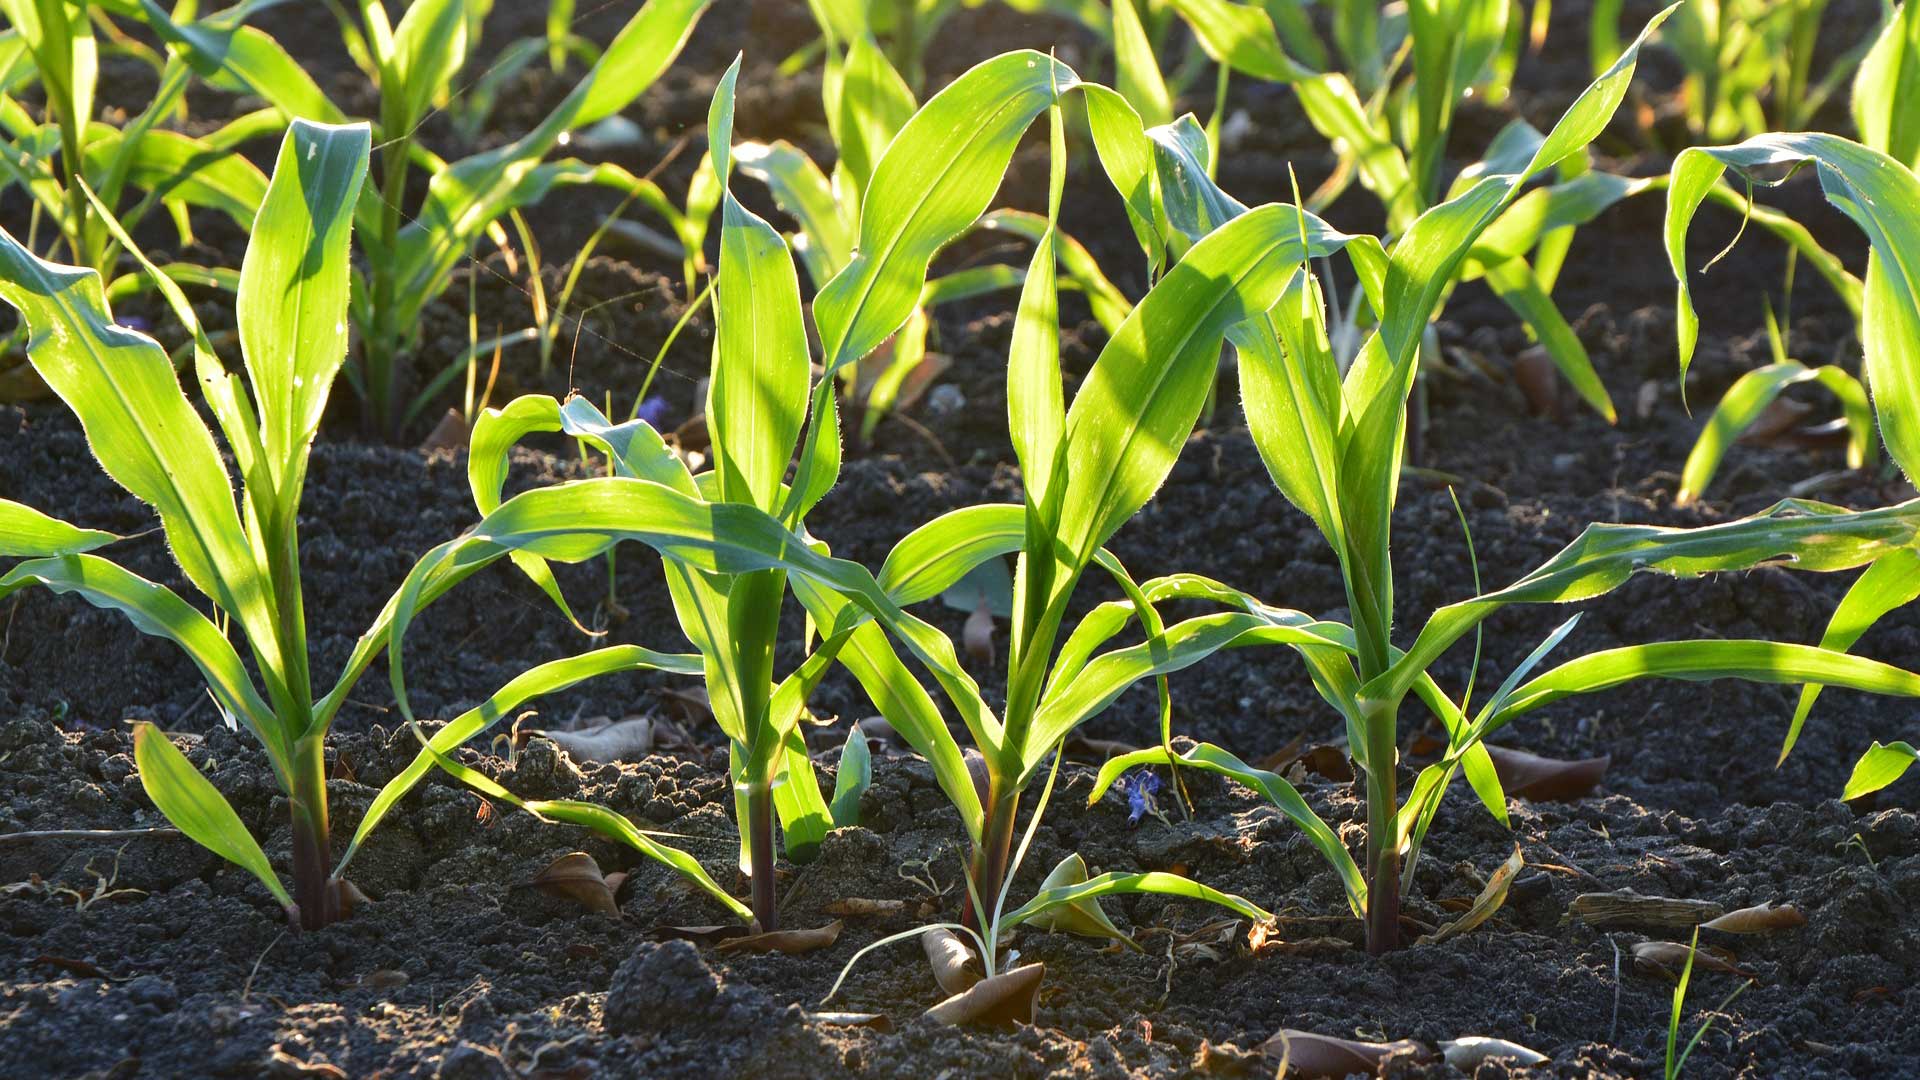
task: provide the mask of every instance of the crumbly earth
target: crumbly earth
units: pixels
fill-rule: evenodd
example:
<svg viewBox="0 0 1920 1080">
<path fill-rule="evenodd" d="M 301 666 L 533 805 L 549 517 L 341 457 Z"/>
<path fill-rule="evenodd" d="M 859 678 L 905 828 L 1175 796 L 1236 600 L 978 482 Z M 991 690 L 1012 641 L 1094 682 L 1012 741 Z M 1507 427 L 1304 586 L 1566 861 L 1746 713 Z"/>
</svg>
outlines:
<svg viewBox="0 0 1920 1080">
<path fill-rule="evenodd" d="M 1013 892 L 1021 898 L 1069 851 L 1101 870 L 1173 869 L 1282 913 L 1278 941 L 1253 954 L 1245 925 L 1199 904 L 1138 897 L 1106 904 L 1142 949 L 1026 930 L 1012 947 L 1049 967 L 1035 1024 L 1007 1032 L 946 1029 L 918 1016 L 939 997 L 919 949 L 902 943 L 868 953 L 822 1002 L 857 950 L 889 934 L 959 913 L 963 832 L 922 762 L 881 744 L 858 827 L 834 832 L 811 863 L 783 863 L 786 925 L 819 926 L 847 898 L 900 902 L 894 914 L 850 918 L 836 945 L 801 957 L 737 955 L 671 938 L 663 928 L 724 922 L 722 909 L 630 850 L 486 801 L 435 773 L 373 834 L 349 874 L 372 900 L 325 932 L 292 934 L 255 881 L 183 839 L 0 841 L 0 1076 L 592 1077 L 1264 1074 L 1241 1057 L 1282 1027 L 1364 1039 L 1503 1037 L 1551 1056 L 1532 1070 L 1488 1062 L 1476 1076 L 1644 1076 L 1660 1072 L 1672 983 L 1635 967 L 1629 948 L 1659 930 L 1592 926 L 1566 913 L 1576 894 L 1621 889 L 1722 904 L 1794 903 L 1808 924 L 1772 935 L 1717 938 L 1755 984 L 1722 1008 L 1738 977 L 1696 972 L 1682 1029 L 1713 1021 L 1687 1072 L 1692 1077 L 1886 1077 L 1914 1072 L 1920 780 L 1908 779 L 1862 805 L 1836 801 L 1852 761 L 1871 738 L 1913 737 L 1914 705 L 1830 690 L 1788 761 L 1774 765 L 1795 692 L 1733 683 L 1652 683 L 1555 704 L 1501 732 L 1499 743 L 1557 757 L 1613 756 L 1601 787 L 1573 802 L 1510 802 L 1511 830 L 1458 790 L 1439 813 L 1407 903 L 1412 918 L 1437 925 L 1518 845 L 1527 863 L 1500 912 L 1471 934 L 1369 958 L 1332 875 L 1295 827 L 1246 788 L 1192 776 L 1196 812 L 1130 822 L 1118 795 L 1090 806 L 1092 751 L 1068 762 Z M 1675 507 L 1678 471 L 1710 405 L 1739 374 L 1767 361 L 1760 296 L 1781 304 L 1779 251 L 1756 236 L 1697 283 L 1705 334 L 1681 401 L 1658 201 L 1621 204 L 1579 235 L 1556 293 L 1621 409 L 1611 426 L 1565 393 L 1557 416 L 1532 416 L 1511 375 L 1526 337 L 1484 289 L 1462 288 L 1439 326 L 1450 370 L 1434 375 L 1425 467 L 1454 477 L 1486 583 L 1516 578 L 1597 520 L 1693 525 L 1756 512 L 1790 491 L 1862 508 L 1914 495 L 1885 468 L 1846 472 L 1837 451 L 1737 445 L 1703 503 Z M 160 723 L 233 801 L 278 866 L 288 862 L 287 806 L 255 746 L 219 725 L 190 664 L 170 647 L 76 600 L 31 590 L 0 602 L 0 833 L 160 825 L 133 772 L 126 719 Z M 300 529 L 315 674 L 327 680 L 418 556 L 476 521 L 461 456 L 365 443 L 344 388 L 315 453 Z M 895 539 L 944 509 L 1021 496 L 1004 425 L 1008 298 L 991 297 L 941 312 L 935 340 L 966 408 L 882 423 L 810 522 L 836 554 L 877 566 Z M 1137 575 L 1193 570 L 1309 613 L 1341 615 L 1338 569 L 1307 521 L 1278 496 L 1244 431 L 1229 370 L 1217 412 L 1187 446 L 1167 485 L 1112 546 Z M 510 762 L 476 743 L 464 758 L 524 797 L 593 799 L 669 835 L 740 895 L 724 747 L 710 725 L 685 721 L 686 742 L 638 761 L 581 767 L 538 738 Z M 510 567 L 493 566 L 435 603 L 406 638 L 408 687 L 419 716 L 448 719 L 529 666 L 590 644 Z M 1689 581 L 1643 578 L 1591 604 L 1557 655 L 1695 635 L 1814 641 L 1850 577 L 1768 569 Z M 584 327 L 543 374 L 529 353 L 507 359 L 497 394 L 576 390 L 627 408 L 686 299 L 678 266 L 611 249 L 583 274 Z M 1294 659 L 1278 651 L 1238 651 L 1173 678 L 1176 731 L 1252 758 L 1342 734 Z M 0 493 L 85 525 L 138 535 L 153 518 L 91 464 L 80 429 L 56 401 L 0 407 Z M 644 137 L 613 159 L 645 170 L 700 125 L 713 81 L 742 42 L 799 41 L 810 21 L 799 3 L 718 4 L 673 72 L 630 111 Z M 1409 479 L 1394 521 L 1400 633 L 1473 590 L 1474 566 L 1445 488 Z M 337 855 L 375 794 L 415 753 L 377 663 L 340 717 L 329 754 Z M 1233 103 L 1256 121 L 1221 176 L 1246 202 L 1280 196 L 1290 162 L 1311 186 L 1331 165 L 1284 89 L 1235 84 Z M 614 640 L 682 649 L 655 558 L 636 548 L 617 563 L 561 568 L 567 596 Z M 1457 152 L 1470 156 L 1512 112 L 1549 121 L 1583 79 L 1585 5 L 1560 4 L 1549 54 L 1528 61 L 1512 105 L 1463 114 Z M 1004 47 L 1048 47 L 1095 72 L 1103 60 L 1071 26 L 964 13 L 932 49 L 936 81 Z M 789 137 L 824 154 L 815 77 L 778 81 L 769 56 L 750 56 L 739 110 L 742 135 Z M 674 679 L 634 674 L 591 682 L 538 703 L 537 728 L 636 714 L 684 720 Z M 1064 223 L 1132 294 L 1145 283 L 1116 203 L 1091 165 L 1077 168 Z M 576 848 L 630 874 L 614 918 L 527 886 L 542 866 Z M 363 104 L 318 5 L 284 5 L 261 16 L 348 105 Z M 1794 354 L 1851 361 L 1858 348 L 1842 308 L 1803 272 L 1791 305 Z M 1482 698 L 1571 610 L 1509 610 L 1488 623 L 1475 691 Z M 708 357 L 711 322 L 696 314 L 654 379 L 672 424 L 691 412 Z M 837 672 L 814 697 L 809 743 L 829 779 L 849 724 L 875 711 Z M 528 320 L 524 285 L 498 258 L 469 268 L 482 331 Z M 565 89 L 535 64 L 486 126 L 487 143 L 524 131 Z M 1773 194 L 1856 266 L 1864 247 L 1805 177 Z M 610 206 L 572 197 L 533 216 L 554 263 L 574 249 Z M 1085 728 L 1087 736 L 1139 745 L 1158 737 L 1153 693 L 1136 688 Z M 466 276 L 424 320 L 422 356 L 447 357 L 466 344 Z M 514 490 L 584 475 L 575 449 L 536 441 L 514 458 Z M 1351 783 L 1306 774 L 1301 791 L 1325 818 L 1356 841 L 1364 813 Z M 1897 613 L 1861 641 L 1863 654 L 1913 666 L 1920 614 Z M 1063 355 L 1070 393 L 1104 343 L 1096 323 L 1069 305 Z M 182 588 L 158 535 L 141 535 L 113 549 L 134 571 Z M 1621 170 L 1656 173 L 1665 163 L 1618 123 L 1601 147 Z M 1044 149 L 1018 155 L 1005 200 L 1044 198 Z M 1327 216 L 1349 230 L 1378 227 L 1364 196 L 1350 193 Z M 1710 211 L 1697 227 L 1698 266 L 1738 224 Z M 482 49 L 529 31 L 539 16 L 500 10 Z M 1650 57 L 1644 79 L 1651 108 L 1669 100 L 1672 66 Z M 1434 672 L 1456 694 L 1470 676 L 1465 644 Z M 209 221 L 200 237 L 234 262 L 245 240 Z M 889 1031 L 828 1022 L 827 1010 L 884 1013 Z M 1859 6 L 1835 2 L 1828 34 L 1858 32 Z M 1394 1061 L 1394 1076 L 1453 1076 L 1441 1062 Z M 1004 650 L 974 673 L 990 694 L 1005 681 Z M 932 604 L 923 614 L 957 638 L 964 615 Z M 605 38 L 620 13 L 596 12 L 584 29 Z M 428 140 L 453 153 L 453 127 L 434 124 Z M 669 191 L 693 168 L 690 154 L 668 166 Z M 802 627 L 791 610 L 783 671 Z M 1111 594 L 1089 580 L 1080 609 Z M 116 88 L 138 100 L 137 67 Z"/>
</svg>

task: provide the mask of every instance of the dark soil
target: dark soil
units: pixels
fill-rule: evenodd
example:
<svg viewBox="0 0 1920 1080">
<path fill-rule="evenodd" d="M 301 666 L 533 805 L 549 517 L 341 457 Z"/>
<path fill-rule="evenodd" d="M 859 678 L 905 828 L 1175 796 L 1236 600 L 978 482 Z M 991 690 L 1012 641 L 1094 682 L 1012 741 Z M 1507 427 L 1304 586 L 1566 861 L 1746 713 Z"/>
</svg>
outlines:
<svg viewBox="0 0 1920 1080">
<path fill-rule="evenodd" d="M 1461 938 L 1368 958 L 1332 873 L 1279 813 L 1238 785 L 1193 777 L 1197 814 L 1130 824 L 1120 796 L 1088 808 L 1089 761 L 1069 763 L 1013 894 L 1020 899 L 1069 851 L 1101 870 L 1174 869 L 1282 913 L 1281 945 L 1257 955 L 1215 908 L 1145 897 L 1106 904 L 1143 951 L 1029 930 L 1013 946 L 1049 967 L 1036 1025 L 1005 1033 L 945 1029 L 917 1017 L 940 996 L 912 943 L 869 953 L 831 1004 L 819 1003 L 856 950 L 888 934 L 959 913 L 964 834 L 921 761 L 883 748 L 861 818 L 783 880 L 787 925 L 819 926 L 843 898 L 904 901 L 902 913 L 850 920 L 837 945 L 806 957 L 751 957 L 654 939 L 655 927 L 722 922 L 725 912 L 632 851 L 485 801 L 436 773 L 376 831 L 350 875 L 374 900 L 328 931 L 293 934 L 253 879 L 182 839 L 0 841 L 0 1076 L 1164 1076 L 1214 1069 L 1285 1027 L 1370 1040 L 1498 1035 L 1551 1055 L 1549 1066 L 1479 1076 L 1658 1076 L 1672 983 L 1635 969 L 1628 948 L 1647 936 L 1565 917 L 1575 894 L 1616 889 L 1740 905 L 1791 901 L 1809 923 L 1771 936 L 1720 939 L 1757 983 L 1722 1010 L 1734 976 L 1696 972 L 1682 1028 L 1714 1018 L 1689 1077 L 1914 1076 L 1920 780 L 1907 779 L 1863 806 L 1836 801 L 1852 762 L 1870 739 L 1912 738 L 1913 705 L 1830 690 L 1786 764 L 1774 766 L 1796 691 L 1739 684 L 1649 683 L 1532 713 L 1497 741 L 1556 757 L 1613 756 L 1599 791 L 1570 803 L 1511 801 L 1512 832 L 1456 789 L 1434 825 L 1407 909 L 1435 925 L 1519 844 L 1529 865 L 1492 921 Z M 1673 358 L 1672 286 L 1659 240 L 1660 202 L 1623 203 L 1580 233 L 1556 294 L 1621 409 L 1613 427 L 1566 394 L 1557 415 L 1532 416 L 1510 377 L 1526 336 L 1484 289 L 1461 289 L 1439 327 L 1451 370 L 1434 375 L 1425 466 L 1454 476 L 1488 586 L 1518 577 L 1596 520 L 1698 525 L 1760 510 L 1793 489 L 1852 507 L 1879 506 L 1914 494 L 1884 469 L 1846 472 L 1837 452 L 1737 445 L 1701 504 L 1675 507 L 1679 468 L 1713 401 L 1744 371 L 1768 361 L 1760 296 L 1782 303 L 1778 247 L 1757 235 L 1695 284 L 1705 327 L 1683 406 Z M 0 832 L 160 825 L 133 772 L 125 720 L 156 721 L 211 775 L 281 867 L 288 863 L 287 805 L 255 745 L 220 725 L 192 666 L 174 649 L 77 600 L 29 590 L 0 602 Z M 348 393 L 313 456 L 301 528 L 313 669 L 324 686 L 415 559 L 476 521 L 461 456 L 360 443 Z M 941 311 L 936 339 L 967 408 L 884 423 L 810 521 L 838 555 L 876 566 L 899 536 L 945 509 L 1021 497 L 1003 420 L 1010 297 Z M 1309 523 L 1279 497 L 1244 431 L 1229 371 L 1218 413 L 1190 442 L 1166 487 L 1111 546 L 1137 576 L 1192 570 L 1310 613 L 1342 615 L 1338 569 Z M 688 724 L 691 748 L 583 769 L 537 738 L 511 763 L 475 748 L 466 757 L 522 796 L 592 798 L 672 836 L 740 895 L 724 743 L 710 725 Z M 409 693 L 422 718 L 451 718 L 527 667 L 592 645 L 507 565 L 487 569 L 432 606 L 407 638 Z M 1768 570 L 1689 581 L 1643 578 L 1589 605 L 1558 658 L 1626 643 L 1704 636 L 1815 641 L 1851 576 Z M 687 296 L 676 267 L 612 250 L 586 268 L 579 306 L 599 303 L 541 373 L 530 350 L 508 358 L 495 396 L 574 389 L 627 410 Z M 1174 678 L 1175 730 L 1252 758 L 1342 734 L 1289 653 L 1242 650 Z M 56 401 L 0 408 L 0 494 L 85 525 L 138 535 L 154 521 L 92 463 L 77 425 Z M 800 42 L 811 24 L 798 3 L 717 4 L 673 72 L 628 112 L 648 135 L 621 163 L 648 169 L 701 124 L 713 81 L 742 41 Z M 1446 490 L 1410 479 L 1394 521 L 1402 641 L 1437 607 L 1472 594 L 1474 569 Z M 331 754 L 337 855 L 375 793 L 415 752 L 377 662 L 337 721 Z M 1221 180 L 1249 203 L 1283 196 L 1288 162 L 1309 186 L 1332 164 L 1284 90 L 1235 83 L 1233 102 L 1257 120 Z M 652 555 L 623 549 L 610 596 L 604 563 L 560 568 L 567 595 L 616 641 L 684 649 Z M 1512 106 L 1463 116 L 1456 153 L 1467 161 L 1513 112 L 1548 121 L 1585 78 L 1584 4 L 1558 4 L 1550 53 L 1527 62 Z M 1089 71 L 1104 63 L 1069 23 L 965 10 L 931 51 L 935 83 L 1004 47 L 1058 47 Z M 742 75 L 741 133 L 798 140 L 824 154 L 816 77 L 777 81 L 770 53 Z M 1144 284 L 1136 248 L 1096 168 L 1077 168 L 1064 222 L 1131 295 Z M 639 713 L 677 717 L 673 678 L 633 675 L 592 682 L 539 703 L 538 727 Z M 632 874 L 616 920 L 524 886 L 549 860 L 577 848 Z M 261 18 L 351 108 L 356 79 L 321 6 L 284 4 Z M 1792 302 L 1794 354 L 1854 364 L 1858 350 L 1847 315 L 1804 269 Z M 1480 699 L 1571 610 L 1506 611 L 1487 625 Z M 673 423 L 690 414 L 709 359 L 709 322 L 696 316 L 653 381 Z M 809 742 L 829 778 L 848 725 L 875 710 L 838 672 L 815 694 Z M 497 258 L 471 267 L 483 335 L 527 321 L 526 291 Z M 612 209 L 595 194 L 541 209 L 532 222 L 557 263 Z M 1865 246 L 1804 177 L 1773 195 L 1857 267 Z M 1086 735 L 1140 745 L 1158 738 L 1154 695 L 1140 687 L 1086 727 Z M 426 316 L 422 355 L 445 360 L 468 340 L 465 276 Z M 565 90 L 531 72 L 487 128 L 486 140 L 513 137 Z M 1365 814 L 1350 784 L 1307 774 L 1301 790 L 1324 817 L 1356 839 Z M 1867 635 L 1859 652 L 1909 666 L 1920 649 L 1920 613 L 1900 612 Z M 573 452 L 553 442 L 515 457 L 514 490 L 583 475 Z M 143 534 L 112 549 L 129 569 L 184 591 L 159 535 Z M 1063 361 L 1071 391 L 1105 340 L 1084 310 L 1068 310 Z M 1620 124 L 1605 147 L 1615 168 L 1651 174 L 1665 161 Z M 1044 151 L 1024 149 L 1002 200 L 1030 206 L 1044 189 Z M 537 27 L 545 5 L 499 4 L 484 49 Z M 1379 227 L 1364 196 L 1351 193 L 1325 215 L 1348 230 Z M 1699 266 L 1738 225 L 1710 210 L 1696 227 Z M 891 1032 L 822 1022 L 820 1009 L 885 1012 Z M 1434 671 L 1456 693 L 1469 676 L 1465 643 Z M 1677 73 L 1650 58 L 1644 85 L 1657 106 Z M 233 265 L 245 240 L 214 227 L 202 237 Z M 582 28 L 604 41 L 625 14 L 594 9 Z M 930 603 L 921 613 L 958 638 L 963 615 Z M 796 662 L 801 622 L 792 610 L 780 670 Z M 1447 1065 L 1399 1062 L 1394 1075 L 1452 1076 Z M 683 154 L 662 179 L 674 191 L 694 163 Z M 1857 27 L 1858 12 L 1836 1 L 1830 23 Z M 1089 578 L 1081 609 L 1110 594 Z M 1006 672 L 975 670 L 990 696 Z"/>
</svg>

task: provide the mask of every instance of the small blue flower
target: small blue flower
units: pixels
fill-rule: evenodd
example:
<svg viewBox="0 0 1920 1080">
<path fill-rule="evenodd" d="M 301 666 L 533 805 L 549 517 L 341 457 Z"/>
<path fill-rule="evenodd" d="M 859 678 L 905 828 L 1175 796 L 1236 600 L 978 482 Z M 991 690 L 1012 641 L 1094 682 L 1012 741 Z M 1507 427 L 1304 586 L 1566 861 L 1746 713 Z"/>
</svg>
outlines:
<svg viewBox="0 0 1920 1080">
<path fill-rule="evenodd" d="M 669 405 L 666 398 L 660 395 L 652 395 L 643 401 L 638 410 L 638 418 L 657 430 L 663 426 L 668 418 Z"/>
<path fill-rule="evenodd" d="M 1137 826 L 1142 817 L 1150 813 L 1159 816 L 1155 795 L 1161 790 L 1162 782 L 1158 774 L 1146 769 L 1139 769 L 1122 778 L 1119 785 L 1127 797 L 1129 805 L 1129 827 Z"/>
<path fill-rule="evenodd" d="M 146 333 L 152 330 L 152 323 L 147 319 L 138 315 L 122 315 L 115 318 L 116 325 L 139 332 Z"/>
</svg>

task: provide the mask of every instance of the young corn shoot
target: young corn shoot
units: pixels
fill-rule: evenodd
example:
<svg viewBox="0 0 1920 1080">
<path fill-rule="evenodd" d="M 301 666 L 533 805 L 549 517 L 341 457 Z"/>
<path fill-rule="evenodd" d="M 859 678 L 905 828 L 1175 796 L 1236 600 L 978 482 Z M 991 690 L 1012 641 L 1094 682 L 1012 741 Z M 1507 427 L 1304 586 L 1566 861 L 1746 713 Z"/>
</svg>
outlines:
<svg viewBox="0 0 1920 1080">
<path fill-rule="evenodd" d="M 0 229 L 0 298 L 19 310 L 30 330 L 29 357 L 38 373 L 78 416 L 100 465 L 129 492 L 154 507 L 179 570 L 248 641 L 264 695 L 220 627 L 175 593 L 90 552 L 120 538 L 66 525 L 17 504 L 0 501 L 0 554 L 25 558 L 0 578 L 0 596 L 35 583 L 124 614 L 142 631 L 172 640 L 193 659 L 226 720 L 246 726 L 261 743 L 291 807 L 293 890 L 284 889 L 263 851 L 213 785 L 150 723 L 135 729 L 135 757 L 143 785 L 159 810 L 186 835 L 252 873 L 308 930 L 325 926 L 343 912 L 341 884 L 331 876 L 324 740 L 330 722 L 384 639 L 391 610 L 362 639 L 332 691 L 316 699 L 311 682 L 299 567 L 298 518 L 309 450 L 347 346 L 348 248 L 353 206 L 365 174 L 370 144 L 367 126 L 335 127 L 296 121 L 285 136 L 256 220 L 237 288 L 237 318 L 251 400 L 214 354 L 178 287 L 147 268 L 194 336 L 195 373 L 244 481 L 238 507 L 212 434 L 183 394 L 165 354 L 152 339 L 113 323 L 97 272 L 45 263 Z M 114 240 L 139 255 L 101 206 Z"/>
<path fill-rule="evenodd" d="M 342 31 L 350 53 L 379 88 L 379 186 L 367 185 L 355 209 L 355 223 L 366 258 L 356 269 L 351 312 L 361 350 L 360 365 L 347 373 L 363 402 L 367 429 L 382 437 L 396 437 L 412 390 L 405 367 L 418 341 L 423 310 L 446 290 L 454 271 L 482 239 L 505 250 L 510 242 L 501 220 L 560 186 L 588 184 L 613 188 L 636 198 L 682 234 L 689 222 L 653 181 L 612 164 L 588 164 L 576 159 L 546 160 L 574 132 L 616 113 L 647 89 L 672 62 L 712 0 L 646 0 L 573 88 L 539 124 L 512 142 L 449 163 L 438 159 L 414 138 L 419 128 L 448 98 L 474 40 L 474 14 L 486 6 L 479 0 L 417 0 L 394 25 L 380 0 L 361 0 L 358 21 L 343 16 Z M 142 0 L 151 27 L 208 79 L 255 93 L 286 114 L 340 123 L 343 113 L 273 39 L 249 28 L 220 25 L 216 16 L 185 24 L 175 21 L 152 0 Z M 430 172 L 423 202 L 410 209 L 406 192 L 415 165 Z"/>
<path fill-rule="evenodd" d="M 1751 183 L 1780 183 L 1783 176 L 1811 164 L 1826 198 L 1866 233 L 1870 248 L 1859 312 L 1864 381 L 1872 391 L 1872 405 L 1888 455 L 1909 481 L 1920 475 L 1920 253 L 1920 175 L 1884 151 L 1824 132 L 1761 135 L 1733 146 L 1690 148 L 1675 160 L 1666 218 L 1666 245 L 1677 284 L 1679 358 L 1683 378 L 1698 340 L 1698 318 L 1692 303 L 1684 259 L 1686 233 L 1701 202 L 1730 168 Z M 1920 597 L 1920 556 L 1910 544 L 1877 552 L 1843 598 L 1820 642 L 1826 649 L 1849 650 L 1880 618 Z M 1911 758 L 1904 743 L 1875 743 L 1860 760 L 1847 786 L 1848 798 L 1865 794 L 1897 779 Z M 1781 750 L 1781 761 L 1790 753 L 1822 689 L 1817 679 L 1803 689 Z M 1893 67 L 1877 50 L 1868 70 L 1882 78 Z"/>
<path fill-rule="evenodd" d="M 1766 642 L 1698 641 L 1629 646 L 1584 656 L 1521 682 L 1573 626 L 1565 625 L 1544 643 L 1470 721 L 1432 681 L 1427 668 L 1483 619 L 1505 604 L 1579 600 L 1605 593 L 1639 570 L 1685 575 L 1791 557 L 1808 569 L 1844 569 L 1912 542 L 1915 506 L 1857 515 L 1813 504 L 1787 504 L 1746 521 L 1689 531 L 1630 526 L 1595 525 L 1564 552 L 1511 586 L 1435 612 L 1410 649 L 1400 650 L 1392 636 L 1393 581 L 1388 528 L 1398 492 L 1402 440 L 1421 331 L 1453 273 L 1482 233 L 1513 203 L 1525 181 L 1594 139 L 1617 107 L 1632 73 L 1634 48 L 1575 102 L 1521 168 L 1478 178 L 1463 193 L 1420 216 L 1390 250 L 1363 238 L 1345 244 L 1379 324 L 1343 380 L 1331 351 L 1318 284 L 1303 259 L 1292 262 L 1275 304 L 1228 333 L 1239 350 L 1249 428 L 1273 478 L 1286 498 L 1313 520 L 1341 562 L 1353 625 L 1328 627 L 1315 642 L 1286 642 L 1306 659 L 1318 690 L 1345 719 L 1352 753 L 1367 777 L 1367 845 L 1363 863 L 1356 862 L 1283 778 L 1248 767 L 1217 747 L 1204 745 L 1176 759 L 1162 746 L 1115 758 L 1100 772 L 1095 798 L 1128 768 L 1153 763 L 1190 765 L 1231 775 L 1262 791 L 1305 827 L 1341 877 L 1375 953 L 1397 947 L 1402 864 L 1432 818 L 1432 805 L 1460 770 L 1495 815 L 1505 817 L 1504 799 L 1481 740 L 1513 718 L 1569 694 L 1593 692 L 1638 678 L 1741 678 L 1788 683 L 1817 668 L 1856 688 L 1910 695 L 1920 690 L 1920 677 L 1879 663 L 1862 666 L 1831 650 Z M 1398 707 L 1411 691 L 1439 716 L 1450 734 L 1447 756 L 1422 772 L 1402 805 L 1396 776 Z M 1231 218 L 1203 238 L 1174 272 L 1220 235 L 1261 213 L 1256 209 Z M 1288 224 L 1304 232 L 1312 220 L 1298 211 Z"/>
</svg>

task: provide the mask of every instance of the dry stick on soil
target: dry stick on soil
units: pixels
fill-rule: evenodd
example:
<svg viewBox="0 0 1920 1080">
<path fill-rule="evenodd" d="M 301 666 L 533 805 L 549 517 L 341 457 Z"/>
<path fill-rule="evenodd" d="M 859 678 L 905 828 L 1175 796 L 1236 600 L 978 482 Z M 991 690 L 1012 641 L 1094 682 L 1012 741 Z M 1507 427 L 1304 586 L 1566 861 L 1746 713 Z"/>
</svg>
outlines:
<svg viewBox="0 0 1920 1080">
<path fill-rule="evenodd" d="M 90 830 L 78 829 L 26 831 L 0 834 L 0 845 L 59 840 L 80 840 L 105 841 L 150 838 L 177 838 L 186 835 L 178 829 L 170 827 L 152 827 L 146 828 L 111 830 Z"/>
</svg>

